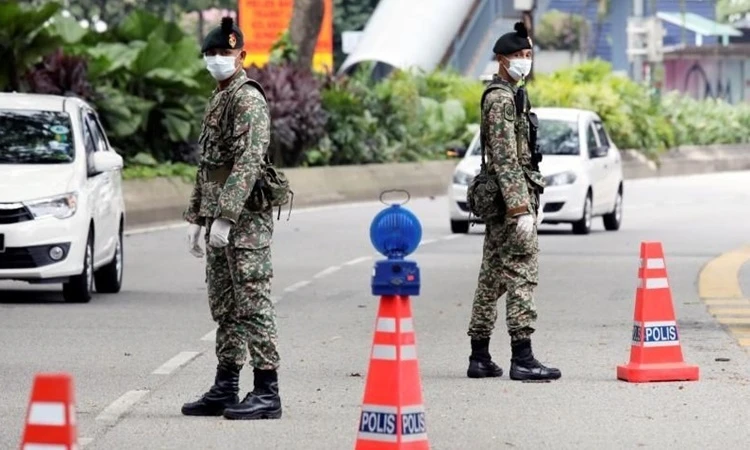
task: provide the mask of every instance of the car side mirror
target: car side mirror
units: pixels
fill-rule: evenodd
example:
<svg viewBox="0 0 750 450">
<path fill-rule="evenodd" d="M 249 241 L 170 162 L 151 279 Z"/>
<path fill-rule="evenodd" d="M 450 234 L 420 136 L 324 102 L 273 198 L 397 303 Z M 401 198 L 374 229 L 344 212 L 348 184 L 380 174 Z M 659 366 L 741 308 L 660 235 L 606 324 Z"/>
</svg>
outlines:
<svg viewBox="0 0 750 450">
<path fill-rule="evenodd" d="M 590 153 L 591 153 L 591 157 L 594 158 L 602 157 L 606 156 L 608 152 L 609 146 L 605 145 L 603 145 L 592 149 Z"/>
<path fill-rule="evenodd" d="M 459 159 L 464 157 L 467 151 L 466 147 L 460 146 L 462 147 L 453 147 L 448 149 L 446 153 L 448 157 L 454 158 L 458 158 Z"/>
<path fill-rule="evenodd" d="M 123 158 L 118 154 L 113 151 L 96 151 L 91 156 L 91 169 L 94 174 L 117 170 L 123 168 Z"/>
</svg>

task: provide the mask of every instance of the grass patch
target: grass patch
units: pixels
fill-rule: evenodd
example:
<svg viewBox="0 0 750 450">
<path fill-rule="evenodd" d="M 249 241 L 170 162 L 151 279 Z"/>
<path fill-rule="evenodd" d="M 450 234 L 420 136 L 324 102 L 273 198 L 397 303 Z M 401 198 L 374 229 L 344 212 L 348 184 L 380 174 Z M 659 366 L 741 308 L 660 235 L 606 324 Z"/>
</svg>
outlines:
<svg viewBox="0 0 750 450">
<path fill-rule="evenodd" d="M 167 178 L 180 178 L 184 181 L 190 183 L 194 182 L 197 169 L 197 167 L 189 164 L 181 163 L 161 163 L 153 166 L 149 165 L 128 165 L 123 169 L 123 180 L 146 179 L 150 179 L 162 177 Z"/>
</svg>

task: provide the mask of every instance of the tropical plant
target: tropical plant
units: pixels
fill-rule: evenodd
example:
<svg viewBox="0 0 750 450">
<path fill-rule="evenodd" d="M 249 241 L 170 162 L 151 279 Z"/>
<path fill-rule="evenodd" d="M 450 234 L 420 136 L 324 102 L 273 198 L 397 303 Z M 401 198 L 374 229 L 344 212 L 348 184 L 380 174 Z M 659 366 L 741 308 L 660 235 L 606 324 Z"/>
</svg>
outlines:
<svg viewBox="0 0 750 450">
<path fill-rule="evenodd" d="M 324 135 L 327 116 L 321 105 L 320 82 L 310 70 L 297 68 L 290 62 L 268 64 L 260 68 L 254 64 L 246 70 L 249 77 L 255 79 L 262 85 L 267 96 L 271 115 L 272 134 L 269 152 L 272 156 L 274 163 L 280 166 L 296 166 L 303 160 L 305 151 L 315 146 Z"/>
<path fill-rule="evenodd" d="M 197 155 L 192 144 L 198 139 L 200 118 L 213 83 L 199 57 L 200 50 L 194 38 L 188 36 L 177 26 L 142 11 L 135 11 L 120 24 L 102 35 L 98 44 L 88 50 L 90 80 L 97 85 L 97 104 L 109 135 L 128 156 L 148 148 L 157 160 L 194 161 Z"/>
<path fill-rule="evenodd" d="M 22 81 L 23 75 L 35 64 L 62 44 L 62 38 L 44 25 L 61 10 L 61 4 L 50 1 L 37 8 L 17 0 L 7 0 L 0 5 L 0 58 L 3 62 L 0 68 L 0 90 L 23 91 Z"/>
<path fill-rule="evenodd" d="M 45 57 L 43 61 L 26 73 L 25 78 L 31 92 L 37 93 L 69 96 L 73 95 L 91 101 L 94 97 L 94 91 L 88 80 L 87 61 L 82 57 L 63 54 L 62 48 L 57 51 Z"/>
</svg>

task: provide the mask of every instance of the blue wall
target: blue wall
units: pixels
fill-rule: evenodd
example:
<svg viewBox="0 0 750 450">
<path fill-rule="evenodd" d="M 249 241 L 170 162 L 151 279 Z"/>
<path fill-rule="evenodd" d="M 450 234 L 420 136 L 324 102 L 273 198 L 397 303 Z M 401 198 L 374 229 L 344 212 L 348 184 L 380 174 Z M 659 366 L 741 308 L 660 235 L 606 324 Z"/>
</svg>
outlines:
<svg viewBox="0 0 750 450">
<path fill-rule="evenodd" d="M 626 52 L 627 46 L 627 34 L 626 30 L 628 17 L 632 15 L 633 7 L 633 0 L 612 0 L 612 11 L 601 23 L 597 25 L 597 12 L 595 1 L 591 0 L 587 8 L 585 0 L 547 0 L 540 3 L 540 7 L 544 7 L 582 15 L 590 21 L 590 38 L 595 40 L 591 56 L 600 58 L 612 63 L 614 70 L 628 71 L 629 65 Z M 685 10 L 715 21 L 715 9 L 714 0 L 685 0 Z M 664 27 L 667 34 L 664 39 L 664 45 L 680 44 L 682 37 L 681 27 L 663 22 Z M 680 0 L 656 0 L 656 11 L 665 12 L 680 12 Z M 651 7 L 652 0 L 644 0 L 644 16 L 653 14 Z M 695 34 L 686 30 L 685 35 L 686 43 L 692 45 L 695 39 Z M 703 44 L 715 43 L 718 39 L 711 37 L 704 37 Z M 538 12 L 537 20 L 544 12 L 541 8 Z"/>
</svg>

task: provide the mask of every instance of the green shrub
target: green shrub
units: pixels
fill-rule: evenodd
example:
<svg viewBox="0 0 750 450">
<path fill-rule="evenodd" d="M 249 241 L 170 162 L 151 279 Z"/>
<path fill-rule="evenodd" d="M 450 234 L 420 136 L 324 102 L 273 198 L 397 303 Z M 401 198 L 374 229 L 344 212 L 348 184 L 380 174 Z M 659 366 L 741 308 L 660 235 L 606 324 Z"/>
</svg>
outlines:
<svg viewBox="0 0 750 450">
<path fill-rule="evenodd" d="M 581 108 L 595 111 L 602 119 L 616 145 L 623 149 L 640 149 L 649 157 L 654 158 L 665 149 L 674 145 L 674 135 L 670 123 L 658 98 L 650 93 L 645 86 L 635 83 L 627 78 L 613 73 L 609 64 L 600 60 L 593 60 L 586 63 L 550 74 L 537 75 L 529 88 L 529 94 L 533 105 Z"/>
</svg>

